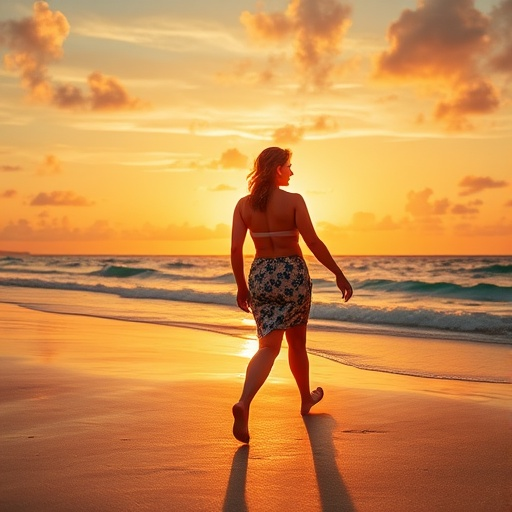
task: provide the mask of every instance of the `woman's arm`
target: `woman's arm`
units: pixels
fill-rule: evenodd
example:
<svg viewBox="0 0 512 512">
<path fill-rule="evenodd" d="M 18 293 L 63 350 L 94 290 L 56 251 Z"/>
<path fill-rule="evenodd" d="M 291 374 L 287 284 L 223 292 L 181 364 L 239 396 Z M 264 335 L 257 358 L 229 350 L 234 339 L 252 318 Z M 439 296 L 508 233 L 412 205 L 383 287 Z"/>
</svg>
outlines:
<svg viewBox="0 0 512 512">
<path fill-rule="evenodd" d="M 231 265 L 238 289 L 237 294 L 237 304 L 244 311 L 249 312 L 250 298 L 244 269 L 243 252 L 243 247 L 247 232 L 247 227 L 242 219 L 240 210 L 241 200 L 236 205 L 233 216 L 231 248 Z"/>
<path fill-rule="evenodd" d="M 306 244 L 318 261 L 334 274 L 336 278 L 337 285 L 341 292 L 345 302 L 349 300 L 353 293 L 352 287 L 344 275 L 343 272 L 334 260 L 327 247 L 321 239 L 317 235 L 313 225 L 304 199 L 297 193 L 296 214 L 296 224 L 303 239 Z"/>
</svg>

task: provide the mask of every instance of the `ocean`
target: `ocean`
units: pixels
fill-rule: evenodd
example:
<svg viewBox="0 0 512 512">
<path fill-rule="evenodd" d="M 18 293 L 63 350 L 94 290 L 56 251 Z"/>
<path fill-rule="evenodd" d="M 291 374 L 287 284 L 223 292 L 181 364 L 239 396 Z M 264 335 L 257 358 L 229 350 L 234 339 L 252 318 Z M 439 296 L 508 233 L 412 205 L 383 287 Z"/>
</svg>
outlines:
<svg viewBox="0 0 512 512">
<path fill-rule="evenodd" d="M 423 378 L 496 383 L 511 383 L 510 348 L 512 344 L 512 256 L 346 256 L 335 258 L 354 288 L 354 297 L 345 304 L 331 274 L 312 257 L 306 257 L 313 283 L 313 302 L 309 326 L 308 349 L 310 353 L 361 369 Z M 18 255 L 0 257 L 0 301 L 51 313 L 83 315 L 135 322 L 145 322 L 213 331 L 240 338 L 249 352 L 256 347 L 255 327 L 251 316 L 236 308 L 236 289 L 228 256 L 57 256 Z M 394 348 L 410 357 L 393 358 Z M 247 273 L 252 259 L 246 258 Z M 352 333 L 357 342 L 348 342 Z M 443 359 L 443 351 L 451 355 Z"/>
</svg>

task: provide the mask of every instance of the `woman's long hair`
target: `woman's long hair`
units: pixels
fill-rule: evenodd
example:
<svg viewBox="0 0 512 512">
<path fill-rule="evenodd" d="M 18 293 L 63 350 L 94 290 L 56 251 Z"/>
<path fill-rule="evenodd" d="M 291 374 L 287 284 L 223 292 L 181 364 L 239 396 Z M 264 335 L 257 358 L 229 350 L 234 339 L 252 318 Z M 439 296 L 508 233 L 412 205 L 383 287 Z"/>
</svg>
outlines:
<svg viewBox="0 0 512 512">
<path fill-rule="evenodd" d="M 253 169 L 248 176 L 248 183 L 250 194 L 250 205 L 256 210 L 265 211 L 269 199 L 272 191 L 275 187 L 276 173 L 277 166 L 284 166 L 291 156 L 291 151 L 288 149 L 284 149 L 277 147 L 269 147 L 262 151 L 255 160 Z"/>
</svg>

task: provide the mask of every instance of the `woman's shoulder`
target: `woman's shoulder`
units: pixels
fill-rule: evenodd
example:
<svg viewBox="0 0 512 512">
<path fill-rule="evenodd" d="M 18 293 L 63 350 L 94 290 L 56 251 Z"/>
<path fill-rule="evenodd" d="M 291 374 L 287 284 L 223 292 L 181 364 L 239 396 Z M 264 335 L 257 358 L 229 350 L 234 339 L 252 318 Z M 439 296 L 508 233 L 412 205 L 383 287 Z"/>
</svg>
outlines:
<svg viewBox="0 0 512 512">
<path fill-rule="evenodd" d="M 278 190 L 277 188 L 278 195 L 279 194 L 286 197 L 293 198 L 300 198 L 302 197 L 301 194 L 293 192 L 290 192 L 286 190 L 279 188 Z"/>
<path fill-rule="evenodd" d="M 239 199 L 236 206 L 240 208 L 240 207 L 244 207 L 247 204 L 250 197 L 250 195 L 247 195 Z"/>
<path fill-rule="evenodd" d="M 298 193 L 290 192 L 280 189 L 278 189 L 280 194 L 280 199 L 285 200 L 287 200 L 294 203 L 295 204 L 304 202 L 302 195 Z"/>
</svg>

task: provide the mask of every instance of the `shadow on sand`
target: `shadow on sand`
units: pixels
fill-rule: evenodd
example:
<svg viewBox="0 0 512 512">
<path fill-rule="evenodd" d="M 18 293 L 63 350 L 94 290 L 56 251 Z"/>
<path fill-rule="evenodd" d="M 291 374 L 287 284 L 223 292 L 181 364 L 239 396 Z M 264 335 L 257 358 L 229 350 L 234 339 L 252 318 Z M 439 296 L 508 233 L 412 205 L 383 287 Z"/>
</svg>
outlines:
<svg viewBox="0 0 512 512">
<path fill-rule="evenodd" d="M 245 494 L 247 473 L 249 450 L 249 445 L 242 445 L 237 450 L 234 455 L 223 507 L 223 512 L 248 512 Z"/>
<path fill-rule="evenodd" d="M 332 434 L 336 424 L 334 419 L 328 414 L 314 414 L 303 417 L 310 441 L 321 503 L 321 512 L 356 512 L 343 481 L 336 462 L 336 449 L 333 442 Z M 247 512 L 248 508 L 246 500 L 246 486 L 249 452 L 249 445 L 241 445 L 234 454 L 222 512 Z"/>
<path fill-rule="evenodd" d="M 355 509 L 346 487 L 344 484 L 336 462 L 336 449 L 333 442 L 332 434 L 336 424 L 335 420 L 328 414 L 312 414 L 303 417 L 310 441 L 311 446 L 321 502 L 323 512 L 355 512 Z"/>
</svg>

